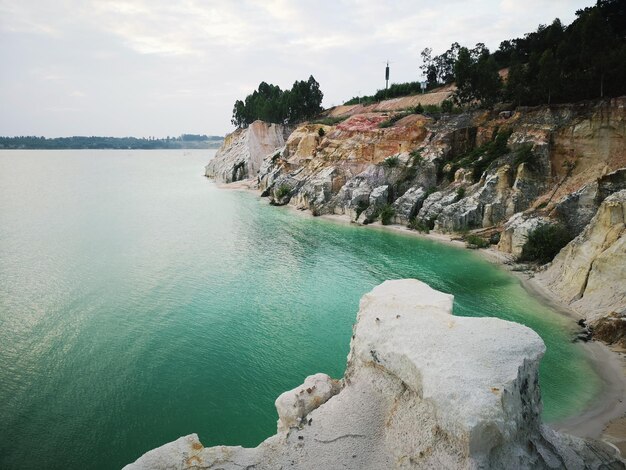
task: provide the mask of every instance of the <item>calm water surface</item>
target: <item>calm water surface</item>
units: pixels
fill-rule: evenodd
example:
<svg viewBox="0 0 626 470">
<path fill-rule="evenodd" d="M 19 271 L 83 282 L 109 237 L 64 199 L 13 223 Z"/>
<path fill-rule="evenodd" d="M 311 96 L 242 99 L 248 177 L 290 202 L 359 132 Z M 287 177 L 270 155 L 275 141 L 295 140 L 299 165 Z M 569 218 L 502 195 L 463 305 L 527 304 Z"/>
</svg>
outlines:
<svg viewBox="0 0 626 470">
<path fill-rule="evenodd" d="M 0 151 L 0 468 L 116 469 L 138 458 L 143 452 L 186 434 L 197 432 L 205 445 L 232 444 L 255 445 L 276 431 L 275 398 L 313 373 L 324 372 L 339 378 L 343 374 L 352 326 L 361 296 L 385 279 L 412 277 L 421 279 L 437 289 L 454 294 L 456 315 L 495 316 L 524 323 L 539 332 L 548 347 L 540 373 L 547 421 L 580 411 L 598 389 L 598 380 L 578 347 L 570 343 L 571 323 L 528 296 L 515 279 L 468 251 L 424 240 L 294 215 L 293 211 L 271 207 L 251 194 L 221 190 L 202 176 L 203 167 L 214 151 Z"/>
</svg>

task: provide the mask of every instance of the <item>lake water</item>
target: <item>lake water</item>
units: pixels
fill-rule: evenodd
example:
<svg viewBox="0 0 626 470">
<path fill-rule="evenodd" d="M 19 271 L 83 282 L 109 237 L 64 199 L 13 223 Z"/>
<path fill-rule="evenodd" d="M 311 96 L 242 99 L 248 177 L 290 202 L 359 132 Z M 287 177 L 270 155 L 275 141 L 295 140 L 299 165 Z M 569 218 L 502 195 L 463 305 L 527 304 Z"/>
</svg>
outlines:
<svg viewBox="0 0 626 470">
<path fill-rule="evenodd" d="M 205 445 L 230 444 L 253 446 L 276 431 L 275 397 L 317 372 L 342 377 L 360 296 L 385 279 L 413 277 L 421 279 L 437 289 L 454 294 L 456 315 L 495 316 L 524 323 L 537 331 L 548 345 L 540 374 L 546 420 L 558 419 L 581 409 L 598 390 L 599 382 L 579 347 L 570 341 L 573 324 L 528 296 L 516 279 L 471 252 L 426 240 L 301 216 L 285 208 L 272 207 L 250 193 L 221 190 L 203 176 L 203 167 L 215 151 L 0 151 L 0 469 L 116 469 L 137 459 L 143 452 L 195 431 Z"/>
</svg>

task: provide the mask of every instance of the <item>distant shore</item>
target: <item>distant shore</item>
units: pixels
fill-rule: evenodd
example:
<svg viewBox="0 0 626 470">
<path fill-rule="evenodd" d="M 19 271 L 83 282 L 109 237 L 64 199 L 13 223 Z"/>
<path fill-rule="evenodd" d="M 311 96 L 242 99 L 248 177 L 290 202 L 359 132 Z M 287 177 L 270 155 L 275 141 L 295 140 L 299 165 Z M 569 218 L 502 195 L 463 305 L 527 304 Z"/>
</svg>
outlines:
<svg viewBox="0 0 626 470">
<path fill-rule="evenodd" d="M 626 455 L 626 353 L 592 340 L 592 342 L 581 344 L 593 368 L 601 380 L 601 390 L 589 406 L 574 415 L 562 420 L 548 424 L 551 428 L 580 437 L 601 439 L 613 445 L 621 451 L 622 455 Z M 513 271 L 512 266 L 514 260 L 511 255 L 491 249 L 474 250 L 481 256 L 497 266 L 506 270 L 515 276 L 527 292 L 557 313 L 568 317 L 574 322 L 582 317 L 567 306 L 525 272 Z M 376 222 L 363 227 L 387 231 L 422 238 L 465 248 L 465 243 L 449 235 L 440 233 L 421 233 L 398 224 L 384 225 Z M 217 184 L 221 188 L 233 190 L 249 191 L 258 196 L 260 192 L 255 186 L 255 180 L 244 180 L 227 184 Z M 342 224 L 354 224 L 347 215 L 328 214 L 319 216 L 319 218 Z M 313 218 L 314 216 L 307 211 L 300 210 L 287 204 L 286 208 L 302 215 Z"/>
<path fill-rule="evenodd" d="M 223 144 L 223 137 L 202 135 L 184 134 L 178 137 L 155 138 L 119 137 L 93 136 L 80 136 L 49 138 L 33 136 L 7 137 L 0 136 L 0 150 L 81 150 L 88 149 L 129 150 L 176 149 L 217 149 Z"/>
</svg>

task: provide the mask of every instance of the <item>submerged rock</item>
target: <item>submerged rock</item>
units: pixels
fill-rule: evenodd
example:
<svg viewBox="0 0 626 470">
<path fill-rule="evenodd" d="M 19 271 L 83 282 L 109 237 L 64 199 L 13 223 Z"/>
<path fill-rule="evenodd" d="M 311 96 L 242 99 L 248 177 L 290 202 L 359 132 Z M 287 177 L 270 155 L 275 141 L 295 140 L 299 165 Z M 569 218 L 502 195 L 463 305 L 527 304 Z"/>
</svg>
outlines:
<svg viewBox="0 0 626 470">
<path fill-rule="evenodd" d="M 352 340 L 343 386 L 339 392 L 339 384 L 323 374 L 309 377 L 301 387 L 282 395 L 277 401 L 279 416 L 278 433 L 252 449 L 222 446 L 204 448 L 194 433 L 146 453 L 125 470 L 208 468 L 235 469 L 245 468 L 266 469 L 286 468 L 303 469 L 463 468 L 570 469 L 625 468 L 613 450 L 607 445 L 554 432 L 540 423 L 541 402 L 538 375 L 539 362 L 546 348 L 537 334 L 525 326 L 494 318 L 456 317 L 452 315 L 453 296 L 436 291 L 415 279 L 384 282 L 362 298 Z"/>
</svg>

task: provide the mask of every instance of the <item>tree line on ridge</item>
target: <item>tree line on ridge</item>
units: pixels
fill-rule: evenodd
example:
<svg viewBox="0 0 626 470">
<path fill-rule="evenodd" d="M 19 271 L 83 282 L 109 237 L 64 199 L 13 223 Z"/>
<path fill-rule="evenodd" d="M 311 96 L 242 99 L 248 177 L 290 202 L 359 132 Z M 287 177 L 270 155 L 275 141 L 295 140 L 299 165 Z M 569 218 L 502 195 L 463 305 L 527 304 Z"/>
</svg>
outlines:
<svg viewBox="0 0 626 470">
<path fill-rule="evenodd" d="M 480 43 L 471 49 L 454 42 L 446 52 L 432 57 L 432 49 L 426 47 L 421 54 L 423 64 L 420 68 L 426 79 L 428 91 L 446 84 L 455 83 L 457 88 L 453 98 L 459 106 L 476 105 L 490 107 L 497 102 L 505 101 L 517 105 L 533 105 L 572 102 L 588 99 L 626 95 L 626 2 L 622 0 L 598 0 L 596 5 L 577 11 L 575 20 L 565 27 L 558 18 L 549 25 L 540 25 L 537 30 L 519 38 L 503 41 L 497 51 L 491 53 L 485 44 Z M 372 96 L 355 97 L 345 104 L 369 103 L 420 92 L 420 81 L 391 85 L 388 90 L 380 90 Z"/>
</svg>

